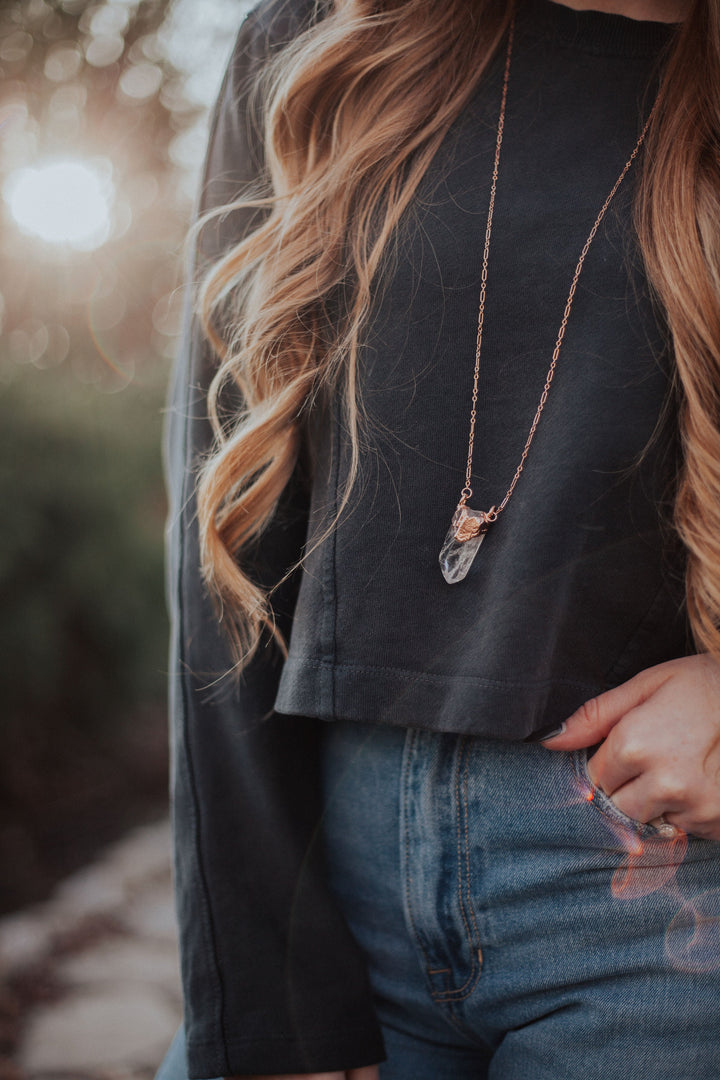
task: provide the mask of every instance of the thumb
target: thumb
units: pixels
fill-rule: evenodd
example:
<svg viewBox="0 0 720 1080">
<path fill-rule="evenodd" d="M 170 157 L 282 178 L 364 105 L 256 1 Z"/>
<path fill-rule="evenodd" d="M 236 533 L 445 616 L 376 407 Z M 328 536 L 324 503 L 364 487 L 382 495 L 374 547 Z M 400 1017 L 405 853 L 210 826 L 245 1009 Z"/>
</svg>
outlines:
<svg viewBox="0 0 720 1080">
<path fill-rule="evenodd" d="M 644 702 L 669 676 L 668 671 L 660 672 L 658 666 L 641 672 L 631 679 L 585 702 L 565 721 L 564 730 L 552 737 L 541 742 L 547 749 L 569 751 L 595 745 L 603 740 L 627 712 Z"/>
</svg>

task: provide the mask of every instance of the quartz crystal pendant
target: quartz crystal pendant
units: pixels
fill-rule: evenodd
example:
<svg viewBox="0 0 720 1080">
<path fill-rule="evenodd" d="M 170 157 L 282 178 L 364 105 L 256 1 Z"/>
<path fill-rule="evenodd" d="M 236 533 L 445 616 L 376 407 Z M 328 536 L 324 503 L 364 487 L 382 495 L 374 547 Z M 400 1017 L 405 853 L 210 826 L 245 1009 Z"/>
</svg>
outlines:
<svg viewBox="0 0 720 1080">
<path fill-rule="evenodd" d="M 488 529 L 494 518 L 482 511 L 473 510 L 463 505 L 458 505 L 439 555 L 439 561 L 444 579 L 451 584 L 463 580 L 467 574 Z"/>
</svg>

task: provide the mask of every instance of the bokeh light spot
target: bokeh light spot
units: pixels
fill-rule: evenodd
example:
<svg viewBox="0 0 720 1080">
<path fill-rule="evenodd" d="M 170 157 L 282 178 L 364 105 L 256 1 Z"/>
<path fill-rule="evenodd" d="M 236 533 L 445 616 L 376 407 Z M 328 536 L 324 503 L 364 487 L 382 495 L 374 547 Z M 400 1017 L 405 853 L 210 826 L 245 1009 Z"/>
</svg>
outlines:
<svg viewBox="0 0 720 1080">
<path fill-rule="evenodd" d="M 88 63 L 95 67 L 105 67 L 115 62 L 122 54 L 124 50 L 124 39 L 116 35 L 92 37 L 85 48 L 85 57 Z"/>
<path fill-rule="evenodd" d="M 20 30 L 9 34 L 0 41 L 0 60 L 10 63 L 23 62 L 32 48 L 33 42 L 32 36 L 26 31 Z"/>
<path fill-rule="evenodd" d="M 101 36 L 122 35 L 128 26 L 129 14 L 127 9 L 124 5 L 114 4 L 92 9 L 89 18 L 89 32 L 95 36 Z"/>
<path fill-rule="evenodd" d="M 207 139 L 207 132 L 204 126 L 196 125 L 175 136 L 171 141 L 168 150 L 169 156 L 172 162 L 181 168 L 190 168 L 193 164 L 202 159 L 204 146 Z"/>
<path fill-rule="evenodd" d="M 12 173 L 5 184 L 3 192 L 13 218 L 23 231 L 49 242 L 87 251 L 94 250 L 107 240 L 110 232 L 112 191 L 111 183 L 91 166 L 80 161 L 60 160 L 33 168 L 23 168 Z"/>
<path fill-rule="evenodd" d="M 54 47 L 48 52 L 44 65 L 44 73 L 47 79 L 54 82 L 62 82 L 74 78 L 78 73 L 82 65 L 83 59 L 80 49 L 73 42 L 64 42 Z"/>
<path fill-rule="evenodd" d="M 8 135 L 23 127 L 28 117 L 28 112 L 26 104 L 22 101 L 8 102 L 0 107 L 0 129 L 4 141 Z"/>
<path fill-rule="evenodd" d="M 147 62 L 142 62 L 132 65 L 125 70 L 119 80 L 119 85 L 122 92 L 131 99 L 138 100 L 144 100 L 154 95 L 160 88 L 163 76 L 161 70 L 157 65 Z"/>
<path fill-rule="evenodd" d="M 56 367 L 66 359 L 70 348 L 70 337 L 66 328 L 60 324 L 50 324 L 47 326 L 48 340 L 47 347 L 40 358 L 35 362 L 37 367 L 44 368 Z"/>
<path fill-rule="evenodd" d="M 59 38 L 63 35 L 65 28 L 64 20 L 57 12 L 51 11 L 44 19 L 42 25 L 42 34 L 46 39 L 51 40 Z"/>
</svg>

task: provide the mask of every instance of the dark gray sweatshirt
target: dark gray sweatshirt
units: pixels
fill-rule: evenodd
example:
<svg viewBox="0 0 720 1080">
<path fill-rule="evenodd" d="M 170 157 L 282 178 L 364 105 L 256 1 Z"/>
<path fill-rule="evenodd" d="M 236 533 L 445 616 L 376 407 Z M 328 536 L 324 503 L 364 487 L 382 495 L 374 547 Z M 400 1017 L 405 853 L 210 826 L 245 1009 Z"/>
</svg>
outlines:
<svg viewBox="0 0 720 1080">
<path fill-rule="evenodd" d="M 323 720 L 346 718 L 516 739 L 533 738 L 557 725 L 582 702 L 653 664 L 693 651 L 683 604 L 683 554 L 668 525 L 679 458 L 669 352 L 660 315 L 651 305 L 630 223 L 636 162 L 615 198 L 586 259 L 550 394 L 516 490 L 462 583 L 447 584 L 437 558 L 464 482 L 483 248 L 504 58 L 503 49 L 442 145 L 398 232 L 396 256 L 386 266 L 362 348 L 361 381 L 371 429 L 350 514 L 274 597 L 280 624 L 291 637 L 287 662 L 271 647 L 262 649 L 239 683 L 217 678 L 230 664 L 228 650 L 200 578 L 193 492 L 193 466 L 210 441 L 205 395 L 214 362 L 189 314 L 174 378 L 165 443 L 169 493 L 168 588 L 173 627 L 171 693 L 175 867 L 190 1077 L 345 1069 L 381 1060 L 382 1044 L 362 959 L 325 886 L 317 843 L 317 751 Z M 482 511 L 501 501 L 515 472 L 540 397 L 577 260 L 595 218 L 636 143 L 657 86 L 657 66 L 673 28 L 590 12 L 577 13 L 546 0 L 520 0 L 489 262 L 471 506 Z M 204 181 L 201 208 L 226 203 L 263 168 L 256 114 L 247 107 L 247 82 L 266 56 L 310 17 L 310 0 L 264 0 L 241 30 L 215 116 Z M 349 460 L 346 434 L 333 404 L 315 414 L 308 436 L 316 466 L 310 482 L 300 469 L 249 564 L 268 585 L 277 581 L 334 513 Z M 239 239 L 253 222 L 250 212 L 232 214 L 203 233 L 204 256 L 211 259 Z"/>
</svg>

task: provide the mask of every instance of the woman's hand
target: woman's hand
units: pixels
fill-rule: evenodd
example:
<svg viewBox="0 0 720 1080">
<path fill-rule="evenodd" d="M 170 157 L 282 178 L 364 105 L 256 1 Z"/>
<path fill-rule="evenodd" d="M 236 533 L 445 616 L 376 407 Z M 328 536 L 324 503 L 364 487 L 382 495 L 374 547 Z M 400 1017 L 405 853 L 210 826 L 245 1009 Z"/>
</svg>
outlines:
<svg viewBox="0 0 720 1080">
<path fill-rule="evenodd" d="M 585 703 L 568 719 L 566 731 L 542 743 L 547 749 L 569 751 L 602 743 L 587 765 L 592 783 L 608 795 L 623 813 L 641 822 L 654 822 L 659 818 L 681 830 L 709 839 L 720 840 L 720 665 L 706 653 L 677 659 L 646 669 L 628 681 Z"/>
<path fill-rule="evenodd" d="M 345 1071 L 305 1074 L 254 1074 L 250 1076 L 234 1077 L 225 1078 L 225 1080 L 379 1080 L 378 1066 L 369 1066 Z"/>
</svg>

